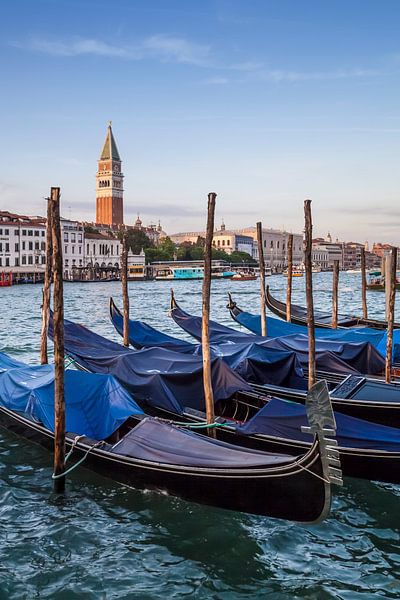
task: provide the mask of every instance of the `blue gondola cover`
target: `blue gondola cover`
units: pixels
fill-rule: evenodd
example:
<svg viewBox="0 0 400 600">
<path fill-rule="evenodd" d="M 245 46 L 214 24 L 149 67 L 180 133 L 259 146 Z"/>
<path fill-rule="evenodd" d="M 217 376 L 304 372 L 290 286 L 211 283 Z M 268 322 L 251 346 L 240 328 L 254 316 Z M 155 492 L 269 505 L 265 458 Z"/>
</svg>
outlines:
<svg viewBox="0 0 400 600">
<path fill-rule="evenodd" d="M 384 357 L 368 342 L 363 342 L 356 344 L 321 339 L 316 341 L 316 354 L 317 368 L 323 370 L 339 373 L 359 372 L 369 374 L 381 374 L 385 366 Z M 308 363 L 308 339 L 306 335 L 299 334 L 270 339 L 248 333 L 241 332 L 211 320 L 209 328 L 211 344 L 234 343 L 256 343 L 271 348 L 287 351 L 295 351 L 304 368 Z M 201 318 L 185 313 L 181 308 L 174 308 L 172 312 L 172 318 L 182 329 L 197 339 L 201 339 Z"/>
<path fill-rule="evenodd" d="M 182 413 L 185 407 L 201 410 L 205 410 L 202 357 L 187 355 L 161 348 L 154 348 L 143 350 L 132 350 L 109 340 L 72 321 L 64 320 L 64 342 L 66 353 L 78 361 L 81 366 L 92 372 L 113 374 L 138 400 L 144 401 L 153 406 L 163 408 L 174 413 Z M 246 382 L 219 358 L 213 358 L 212 363 L 212 382 L 215 401 L 231 398 L 236 392 L 251 390 L 250 385 Z M 52 319 L 49 321 L 49 334 L 52 338 Z"/>
<path fill-rule="evenodd" d="M 280 385 L 300 389 L 306 389 L 307 385 L 302 368 L 294 352 L 264 348 L 259 345 L 246 342 L 241 344 L 216 344 L 211 347 L 212 356 L 222 359 L 226 364 L 247 381 L 252 383 Z M 201 347 L 198 343 L 194 344 L 164 334 L 142 322 L 129 320 L 130 333 L 129 338 L 132 345 L 136 347 L 155 348 L 159 347 L 181 352 L 201 355 Z M 111 313 L 112 321 L 117 331 L 122 335 L 122 319 L 120 314 L 111 304 Z"/>
<path fill-rule="evenodd" d="M 275 454 L 242 448 L 209 438 L 200 436 L 195 433 L 163 423 L 155 418 L 146 418 L 113 447 L 112 451 L 120 455 L 130 456 L 139 459 L 159 463 L 214 468 L 238 468 L 277 466 L 293 461 L 293 457 L 281 454 Z M 221 493 L 225 492 L 221 488 Z"/>
<path fill-rule="evenodd" d="M 111 375 L 95 375 L 77 371 L 66 370 L 65 378 L 66 430 L 79 435 L 85 435 L 97 440 L 105 439 L 124 423 L 129 416 L 135 414 L 142 414 L 143 412 L 133 399 Z M 21 366 L 5 369 L 7 358 L 4 354 L 0 354 L 0 405 L 6 408 L 26 413 L 46 426 L 49 430 L 54 431 L 54 369 L 52 365 L 34 366 Z"/>
<path fill-rule="evenodd" d="M 354 343 L 363 342 L 370 342 L 379 352 L 383 357 L 386 353 L 386 342 L 387 340 L 386 331 L 365 327 L 346 329 L 339 329 L 335 330 L 327 328 L 321 328 L 315 327 L 315 334 L 317 339 L 324 339 L 334 341 Z M 268 337 L 273 338 L 284 336 L 302 334 L 306 334 L 307 330 L 306 326 L 288 322 L 271 317 L 267 317 L 267 327 Z M 242 311 L 235 315 L 235 320 L 256 335 L 261 335 L 261 316 Z M 400 330 L 393 330 L 393 356 L 394 360 L 400 359 Z"/>
<path fill-rule="evenodd" d="M 308 425 L 306 413 L 304 406 L 294 403 L 273 398 L 244 425 L 237 426 L 237 431 L 243 435 L 262 434 L 282 438 L 310 442 L 310 435 L 301 432 L 301 427 Z M 400 433 L 399 429 L 373 423 L 335 412 L 335 416 L 337 428 L 336 437 L 339 447 L 372 449 L 393 452 L 400 452 Z"/>
</svg>

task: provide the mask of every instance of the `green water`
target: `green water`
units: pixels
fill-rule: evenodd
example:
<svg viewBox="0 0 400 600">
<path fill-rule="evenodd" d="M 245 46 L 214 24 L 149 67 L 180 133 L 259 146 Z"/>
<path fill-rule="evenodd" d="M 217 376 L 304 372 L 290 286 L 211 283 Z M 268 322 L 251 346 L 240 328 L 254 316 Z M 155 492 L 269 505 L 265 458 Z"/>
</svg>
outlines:
<svg viewBox="0 0 400 600">
<path fill-rule="evenodd" d="M 301 526 L 286 522 L 205 507 L 156 493 L 132 490 L 101 478 L 82 468 L 69 477 L 67 495 L 63 498 L 55 497 L 51 490 L 52 457 L 44 450 L 0 429 L 0 599 L 45 598 L 65 599 L 180 598 L 244 599 L 251 598 L 292 599 L 375 599 L 400 597 L 400 486 L 348 479 L 342 489 L 336 489 L 331 516 L 319 526 Z M 41 289 L 27 285 L 0 290 L 0 349 L 31 363 L 38 361 Z M 103 284 L 65 284 L 65 316 L 87 325 L 107 337 L 120 341 L 108 319 L 107 301 L 110 294 L 120 303 L 119 283 Z M 174 335 L 183 335 L 168 316 L 169 283 L 161 282 L 130 283 L 131 314 Z M 229 288 L 240 306 L 258 312 L 258 282 L 218 282 L 213 282 L 213 318 L 235 327 L 225 307 Z M 176 283 L 175 296 L 184 309 L 199 314 L 201 309 L 201 281 Z M 358 276 L 343 275 L 341 279 L 340 304 L 342 310 L 361 312 Z M 316 274 L 315 278 L 316 306 L 330 309 L 330 274 Z M 372 316 L 382 316 L 383 295 L 370 293 L 368 299 Z M 283 297 L 285 282 L 280 276 L 269 279 L 274 293 Z M 294 301 L 304 302 L 304 279 L 294 281 Z"/>
</svg>

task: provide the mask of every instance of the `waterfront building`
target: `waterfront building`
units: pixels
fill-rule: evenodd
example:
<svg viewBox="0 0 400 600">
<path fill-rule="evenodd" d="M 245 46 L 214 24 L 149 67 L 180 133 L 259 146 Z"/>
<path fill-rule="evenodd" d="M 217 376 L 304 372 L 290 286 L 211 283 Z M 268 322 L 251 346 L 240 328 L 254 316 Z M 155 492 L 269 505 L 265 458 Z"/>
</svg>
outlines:
<svg viewBox="0 0 400 600">
<path fill-rule="evenodd" d="M 118 226 L 123 224 L 123 175 L 121 169 L 121 160 L 113 134 L 111 121 L 108 128 L 104 145 L 98 163 L 98 169 L 96 177 L 96 222 L 100 224 Z"/>
<path fill-rule="evenodd" d="M 65 280 L 72 279 L 74 278 L 74 272 L 77 267 L 82 268 L 84 265 L 84 229 L 81 223 L 67 219 L 60 218 L 62 242 L 63 256 L 63 276 Z"/>
<path fill-rule="evenodd" d="M 312 265 L 319 267 L 323 270 L 328 270 L 329 266 L 329 252 L 326 247 L 313 243 L 311 255 Z"/>
<path fill-rule="evenodd" d="M 247 235 L 239 234 L 234 231 L 227 231 L 224 222 L 222 222 L 220 230 L 215 232 L 213 236 L 212 244 L 214 248 L 223 250 L 228 254 L 232 254 L 232 252 L 247 252 L 253 259 L 255 251 L 254 242 L 252 237 Z"/>
<path fill-rule="evenodd" d="M 290 232 L 283 230 L 278 230 L 270 228 L 263 228 L 262 233 L 262 241 L 264 254 L 265 266 L 269 268 L 274 272 L 280 272 L 287 267 L 287 249 Z M 303 235 L 298 233 L 293 233 L 293 263 L 298 265 L 302 263 L 304 259 L 303 240 Z M 257 231 L 256 227 L 249 227 L 244 229 L 235 230 L 236 233 L 252 237 L 254 241 L 253 252 L 253 258 L 258 259 L 258 254 Z"/>
<path fill-rule="evenodd" d="M 14 275 L 14 280 L 23 279 L 39 280 L 43 278 L 45 262 L 46 240 L 46 229 L 45 220 L 40 217 L 33 217 L 11 213 L 7 211 L 0 211 L 0 271 L 12 272 Z"/>
<path fill-rule="evenodd" d="M 121 245 L 120 240 L 112 235 L 97 233 L 85 233 L 85 267 L 102 268 L 114 268 L 119 270 L 120 264 Z"/>
<path fill-rule="evenodd" d="M 339 268 L 343 270 L 343 243 L 336 239 L 336 242 L 332 242 L 330 234 L 328 232 L 328 237 L 326 241 L 324 238 L 319 238 L 313 239 L 312 243 L 314 248 L 318 249 L 319 253 L 324 250 L 327 252 L 326 268 L 331 270 L 333 267 L 335 259 L 339 261 Z"/>
<path fill-rule="evenodd" d="M 242 229 L 234 229 L 227 231 L 223 222 L 220 230 L 215 231 L 213 238 L 213 246 L 230 254 L 234 251 L 245 251 L 256 260 L 258 260 L 258 253 L 257 234 L 256 227 L 249 227 Z M 271 268 L 274 272 L 283 270 L 287 265 L 287 245 L 290 232 L 283 230 L 270 229 L 266 228 L 263 231 L 263 241 L 264 255 L 266 267 Z M 170 235 L 171 240 L 178 245 L 187 242 L 195 244 L 199 238 L 205 238 L 205 231 L 193 231 L 189 232 L 177 233 Z M 302 234 L 293 234 L 293 263 L 298 264 L 303 262 L 304 253 L 303 250 L 303 238 Z"/>
</svg>

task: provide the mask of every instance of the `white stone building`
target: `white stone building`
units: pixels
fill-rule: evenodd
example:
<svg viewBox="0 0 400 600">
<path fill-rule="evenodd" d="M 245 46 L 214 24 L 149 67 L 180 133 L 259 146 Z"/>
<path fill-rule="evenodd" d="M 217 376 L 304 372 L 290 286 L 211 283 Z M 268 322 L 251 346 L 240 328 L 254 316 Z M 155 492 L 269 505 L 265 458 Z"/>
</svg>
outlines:
<svg viewBox="0 0 400 600">
<path fill-rule="evenodd" d="M 103 268 L 120 268 L 120 240 L 117 238 L 109 235 L 98 233 L 85 233 L 85 256 L 84 258 L 86 267 Z"/>
<path fill-rule="evenodd" d="M 281 271 L 287 266 L 287 254 L 288 240 L 290 232 L 282 230 L 269 229 L 263 228 L 262 233 L 262 238 L 264 254 L 265 266 L 271 268 L 272 272 Z M 294 233 L 293 236 L 293 263 L 296 265 L 302 263 L 304 259 L 303 240 L 303 235 Z M 257 232 L 256 227 L 251 227 L 239 230 L 234 230 L 238 233 L 251 237 L 254 241 L 254 258 L 258 261 L 258 255 Z"/>
<path fill-rule="evenodd" d="M 0 271 L 12 271 L 15 277 L 26 277 L 29 273 L 32 278 L 36 277 L 40 278 L 44 272 L 46 244 L 46 233 L 45 220 L 39 217 L 32 217 L 11 213 L 7 211 L 0 211 Z"/>
<path fill-rule="evenodd" d="M 73 278 L 73 272 L 74 268 L 84 267 L 84 227 L 78 222 L 61 218 L 61 229 L 63 256 L 63 277 L 67 280 Z"/>
</svg>

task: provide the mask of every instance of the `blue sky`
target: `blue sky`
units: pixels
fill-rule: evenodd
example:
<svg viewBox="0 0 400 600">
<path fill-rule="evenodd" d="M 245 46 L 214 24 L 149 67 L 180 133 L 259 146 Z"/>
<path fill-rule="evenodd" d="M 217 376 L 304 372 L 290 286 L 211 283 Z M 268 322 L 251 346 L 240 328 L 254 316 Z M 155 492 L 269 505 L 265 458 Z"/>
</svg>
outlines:
<svg viewBox="0 0 400 600">
<path fill-rule="evenodd" d="M 1 81 L 0 208 L 32 214 L 44 214 L 44 199 L 51 185 L 61 185 L 64 216 L 91 220 L 95 218 L 95 173 L 108 122 L 110 118 L 123 162 L 126 222 L 134 220 L 139 211 L 144 222 L 161 220 L 166 232 L 201 229 L 204 225 L 207 192 L 217 191 L 217 224 L 223 216 L 227 227 L 248 226 L 261 219 L 264 225 L 300 231 L 303 225 L 303 199 L 312 198 L 315 234 L 351 239 L 399 243 L 400 75 L 399 1 L 395 0 L 317 0 L 113 0 L 16 0 L 2 4 L 0 71 Z"/>
</svg>

